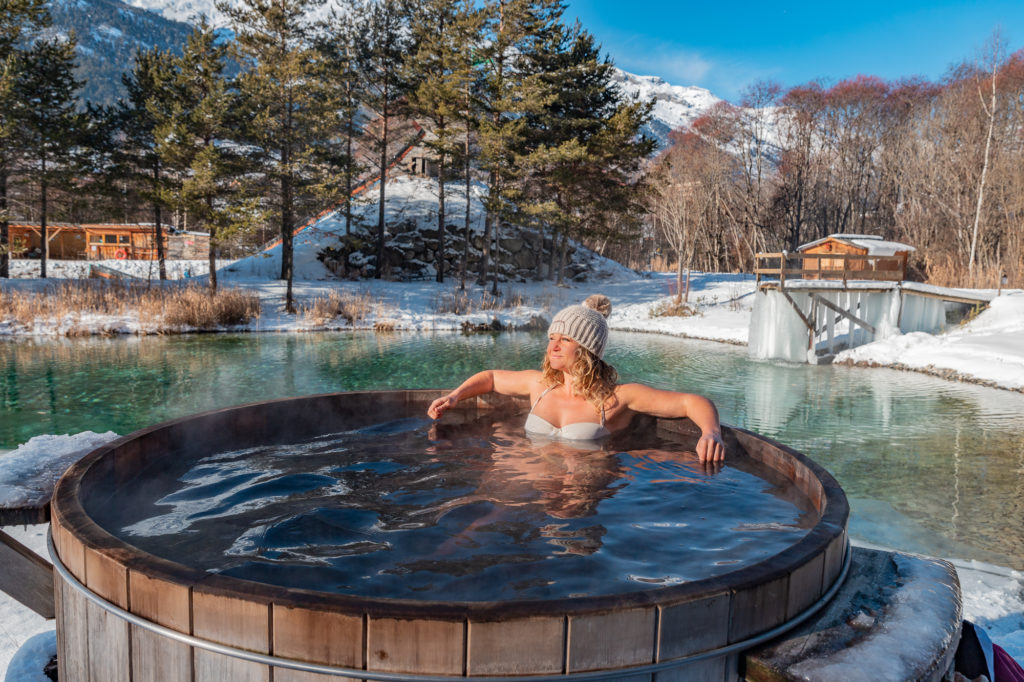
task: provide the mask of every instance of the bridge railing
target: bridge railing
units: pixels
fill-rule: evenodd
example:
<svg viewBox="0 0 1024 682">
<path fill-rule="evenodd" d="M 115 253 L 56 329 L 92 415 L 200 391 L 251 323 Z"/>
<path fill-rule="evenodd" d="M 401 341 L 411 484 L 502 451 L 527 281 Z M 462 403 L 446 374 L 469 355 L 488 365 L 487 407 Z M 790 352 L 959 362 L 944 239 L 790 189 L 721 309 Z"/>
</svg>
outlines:
<svg viewBox="0 0 1024 682">
<path fill-rule="evenodd" d="M 781 253 L 756 253 L 755 274 L 759 286 L 763 276 L 777 278 L 782 286 L 786 279 L 837 280 L 861 280 L 904 281 L 906 274 L 906 254 L 898 254 L 890 256 L 831 253 L 820 254 L 782 251 Z"/>
</svg>

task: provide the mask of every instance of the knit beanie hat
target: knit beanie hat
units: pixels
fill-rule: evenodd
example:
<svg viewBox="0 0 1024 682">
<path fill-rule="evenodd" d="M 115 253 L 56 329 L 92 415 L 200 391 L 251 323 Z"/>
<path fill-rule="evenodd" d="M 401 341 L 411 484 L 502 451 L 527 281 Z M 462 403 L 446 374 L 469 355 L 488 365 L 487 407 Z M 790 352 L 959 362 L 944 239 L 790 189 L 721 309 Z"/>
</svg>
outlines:
<svg viewBox="0 0 1024 682">
<path fill-rule="evenodd" d="M 599 359 L 603 357 L 608 335 L 608 327 L 605 318 L 611 313 L 611 302 L 605 295 L 596 294 L 587 298 L 583 304 L 571 305 L 558 312 L 549 327 L 548 334 L 558 334 L 568 337 L 591 352 Z"/>
</svg>

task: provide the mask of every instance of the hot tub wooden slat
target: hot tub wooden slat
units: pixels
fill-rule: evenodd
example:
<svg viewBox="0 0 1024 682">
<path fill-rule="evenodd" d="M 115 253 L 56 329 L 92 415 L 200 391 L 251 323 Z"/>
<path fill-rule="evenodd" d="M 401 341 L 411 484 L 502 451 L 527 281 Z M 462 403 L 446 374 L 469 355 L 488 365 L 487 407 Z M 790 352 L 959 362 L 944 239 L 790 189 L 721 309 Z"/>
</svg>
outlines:
<svg viewBox="0 0 1024 682">
<path fill-rule="evenodd" d="M 92 591 L 123 609 L 128 609 L 128 598 L 127 571 L 124 566 L 116 562 L 105 555 L 92 548 L 85 548 L 86 584 Z"/>
<path fill-rule="evenodd" d="M 841 533 L 834 537 L 829 544 L 825 552 L 823 581 L 825 585 L 831 585 L 836 579 L 841 571 L 847 548 L 847 533 L 845 529 Z"/>
<path fill-rule="evenodd" d="M 58 653 L 59 675 L 61 680 L 88 680 L 88 628 L 85 597 L 68 587 L 61 578 L 57 576 L 57 586 L 60 601 L 58 636 Z"/>
<path fill-rule="evenodd" d="M 88 628 L 87 638 L 89 679 L 95 682 L 129 682 L 130 674 L 129 639 L 128 623 L 89 601 L 86 605 Z"/>
<path fill-rule="evenodd" d="M 824 554 L 818 554 L 802 566 L 795 569 L 790 575 L 786 616 L 787 621 L 794 617 L 814 603 L 823 594 L 822 581 L 824 570 Z"/>
<path fill-rule="evenodd" d="M 575 672 L 654 663 L 657 612 L 655 608 L 643 608 L 571 617 L 569 624 L 569 645 L 568 664 L 569 672 Z"/>
<path fill-rule="evenodd" d="M 194 653 L 195 671 L 194 682 L 226 682 L 230 681 L 249 682 L 270 682 L 270 667 L 219 654 L 197 649 Z"/>
<path fill-rule="evenodd" d="M 558 673 L 563 672 L 565 663 L 565 638 L 566 622 L 564 616 L 527 618 L 494 622 L 469 622 L 467 674 L 480 676 L 499 675 Z"/>
<path fill-rule="evenodd" d="M 785 619 L 788 597 L 789 574 L 785 574 L 757 585 L 734 589 L 731 604 L 729 643 L 741 641 L 751 636 L 781 624 Z"/>
<path fill-rule="evenodd" d="M 364 640 L 364 617 L 327 612 L 285 607 L 273 605 L 273 648 L 275 655 L 298 660 L 313 661 L 329 665 L 351 668 L 363 668 Z"/>
<path fill-rule="evenodd" d="M 190 622 L 190 597 L 189 588 L 131 570 L 129 576 L 131 612 L 158 624 L 191 635 Z"/>
<path fill-rule="evenodd" d="M 131 638 L 132 678 L 133 682 L 192 682 L 192 657 L 191 648 L 187 645 L 142 629 L 136 626 L 130 626 Z"/>
<path fill-rule="evenodd" d="M 194 590 L 192 595 L 193 623 L 194 635 L 200 638 L 260 653 L 270 653 L 269 631 L 270 627 L 270 613 L 268 605 L 239 598 L 217 595 Z"/>
<path fill-rule="evenodd" d="M 55 534 L 59 541 L 55 540 L 60 558 L 71 574 L 81 581 L 85 579 L 85 557 L 83 544 L 69 533 L 62 525 L 56 523 L 52 525 L 56 530 Z"/>
<path fill-rule="evenodd" d="M 658 649 L 658 661 L 668 661 L 702 651 L 727 645 L 731 594 L 727 590 L 711 596 L 662 608 L 661 612 L 660 641 Z"/>
<path fill-rule="evenodd" d="M 367 670 L 387 672 L 415 672 L 423 674 L 451 675 L 463 674 L 465 662 L 465 624 L 461 622 L 377 618 L 369 617 L 367 625 Z"/>
</svg>

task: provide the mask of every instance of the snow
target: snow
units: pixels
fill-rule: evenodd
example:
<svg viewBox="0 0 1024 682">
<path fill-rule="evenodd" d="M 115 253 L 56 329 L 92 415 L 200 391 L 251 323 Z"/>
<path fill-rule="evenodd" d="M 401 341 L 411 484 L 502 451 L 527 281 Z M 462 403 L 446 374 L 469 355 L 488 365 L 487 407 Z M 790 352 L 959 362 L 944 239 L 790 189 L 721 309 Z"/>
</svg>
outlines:
<svg viewBox="0 0 1024 682">
<path fill-rule="evenodd" d="M 1017 291 L 994 298 L 988 309 L 966 324 L 941 334 L 918 332 L 895 336 L 839 353 L 834 361 L 855 364 L 892 366 L 970 379 L 995 386 L 1024 391 L 1024 292 Z"/>
<path fill-rule="evenodd" d="M 68 467 L 90 451 L 118 437 L 114 432 L 99 434 L 88 431 L 74 435 L 42 435 L 34 437 L 11 452 L 0 455 L 0 506 L 12 508 L 41 506 L 48 502 L 58 479 Z"/>
<path fill-rule="evenodd" d="M 894 558 L 901 580 L 896 596 L 888 605 L 881 625 L 871 630 L 853 646 L 819 657 L 809 659 L 792 666 L 790 672 L 800 679 L 843 680 L 847 682 L 901 682 L 901 675 L 916 662 L 927 660 L 929 655 L 940 646 L 947 646 L 955 632 L 954 625 L 945 623 L 956 597 L 951 588 L 946 588 L 949 574 L 944 566 L 937 561 L 897 553 Z M 915 651 L 909 644 L 925 644 L 925 651 Z M 942 594 L 933 593 L 934 585 L 942 585 Z M 897 661 L 911 662 L 908 666 Z"/>
<path fill-rule="evenodd" d="M 832 239 L 835 239 L 860 248 L 866 249 L 867 255 L 887 257 L 904 252 L 913 252 L 917 249 L 910 245 L 885 240 L 878 236 L 872 235 L 842 234 L 832 234 L 827 237 L 810 242 L 799 246 L 797 250 L 801 252 Z"/>
<path fill-rule="evenodd" d="M 49 678 L 43 673 L 43 668 L 57 653 L 57 643 L 55 630 L 48 630 L 39 633 L 28 639 L 11 660 L 5 678 L 6 682 L 50 682 Z"/>
</svg>

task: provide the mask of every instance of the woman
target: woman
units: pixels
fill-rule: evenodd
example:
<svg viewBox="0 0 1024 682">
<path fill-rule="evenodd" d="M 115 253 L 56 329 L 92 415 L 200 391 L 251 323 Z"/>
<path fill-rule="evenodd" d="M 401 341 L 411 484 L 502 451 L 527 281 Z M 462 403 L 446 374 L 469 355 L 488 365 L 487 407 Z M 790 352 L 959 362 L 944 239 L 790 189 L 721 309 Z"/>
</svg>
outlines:
<svg viewBox="0 0 1024 682">
<path fill-rule="evenodd" d="M 549 341 L 541 370 L 508 371 L 504 370 L 486 370 L 473 375 L 448 395 L 433 401 L 427 415 L 436 420 L 461 400 L 490 392 L 508 395 L 529 396 L 532 407 L 525 424 L 526 433 L 568 440 L 595 440 L 626 427 L 637 412 L 660 417 L 689 417 L 702 431 L 695 450 L 701 462 L 723 461 L 725 452 L 717 410 L 709 400 L 697 395 L 656 389 L 640 384 L 618 384 L 616 370 L 602 360 L 608 334 L 606 319 L 612 305 L 606 296 L 593 295 L 581 305 L 568 306 L 556 315 L 548 330 Z"/>
</svg>

